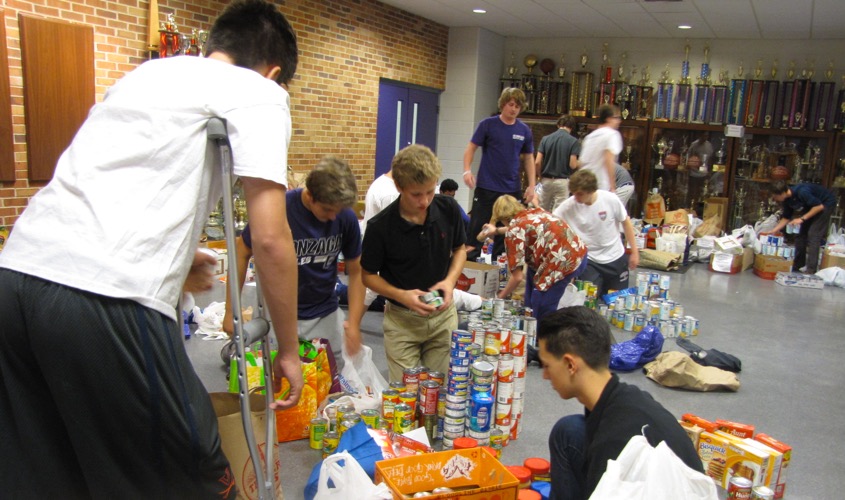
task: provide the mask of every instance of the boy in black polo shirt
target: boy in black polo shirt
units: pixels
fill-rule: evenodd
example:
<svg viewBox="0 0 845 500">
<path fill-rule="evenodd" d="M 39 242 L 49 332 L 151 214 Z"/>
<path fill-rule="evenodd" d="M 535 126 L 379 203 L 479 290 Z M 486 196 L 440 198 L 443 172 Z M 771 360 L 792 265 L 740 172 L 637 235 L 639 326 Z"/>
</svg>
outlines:
<svg viewBox="0 0 845 500">
<path fill-rule="evenodd" d="M 439 161 L 427 146 L 411 145 L 398 152 L 392 162 L 393 177 L 401 196 L 369 221 L 364 239 L 361 262 L 364 285 L 388 299 L 383 325 L 385 348 L 391 381 L 401 381 L 404 369 L 422 365 L 445 374 L 448 369 L 451 331 L 457 328 L 457 318 L 452 292 L 466 260 L 465 242 L 466 238 L 459 205 L 453 198 L 435 194 L 435 188 L 442 171 Z M 423 296 L 432 290 L 441 293 L 443 304 L 438 306 L 424 303 Z"/>
</svg>

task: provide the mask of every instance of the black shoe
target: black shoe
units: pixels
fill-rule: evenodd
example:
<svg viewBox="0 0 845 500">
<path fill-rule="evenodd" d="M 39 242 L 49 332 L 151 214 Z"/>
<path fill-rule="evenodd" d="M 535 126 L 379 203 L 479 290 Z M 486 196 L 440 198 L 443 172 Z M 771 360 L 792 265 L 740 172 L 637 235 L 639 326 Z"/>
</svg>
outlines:
<svg viewBox="0 0 845 500">
<path fill-rule="evenodd" d="M 229 367 L 231 363 L 231 359 L 235 356 L 236 352 L 236 348 L 235 344 L 233 340 L 229 340 L 229 341 L 225 343 L 220 352 L 221 359 L 226 367 Z"/>
<path fill-rule="evenodd" d="M 539 353 L 538 349 L 528 344 L 527 348 L 526 365 L 530 365 L 532 362 L 536 362 L 538 365 L 542 367 L 542 364 L 539 357 Z"/>
</svg>

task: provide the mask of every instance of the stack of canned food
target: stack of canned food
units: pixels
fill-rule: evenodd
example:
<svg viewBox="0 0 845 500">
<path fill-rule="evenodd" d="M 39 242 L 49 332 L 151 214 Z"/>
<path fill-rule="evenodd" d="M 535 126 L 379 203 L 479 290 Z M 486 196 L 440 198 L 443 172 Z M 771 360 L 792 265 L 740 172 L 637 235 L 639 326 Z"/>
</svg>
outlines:
<svg viewBox="0 0 845 500">
<path fill-rule="evenodd" d="M 673 300 L 670 295 L 671 276 L 654 272 L 637 272 L 637 287 L 609 294 L 604 297 L 611 297 L 609 304 L 599 304 L 595 310 L 614 326 L 621 329 L 638 333 L 647 325 L 657 326 L 664 337 L 669 338 L 694 336 L 699 334 L 699 319 L 685 314 L 685 307 L 678 301 Z M 587 289 L 592 283 L 582 282 L 577 285 Z"/>
</svg>

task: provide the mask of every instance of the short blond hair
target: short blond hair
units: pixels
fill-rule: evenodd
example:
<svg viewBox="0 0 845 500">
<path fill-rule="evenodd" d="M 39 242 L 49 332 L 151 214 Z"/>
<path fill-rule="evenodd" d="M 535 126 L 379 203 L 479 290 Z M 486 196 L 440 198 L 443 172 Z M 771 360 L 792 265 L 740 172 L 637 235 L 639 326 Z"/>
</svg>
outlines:
<svg viewBox="0 0 845 500">
<path fill-rule="evenodd" d="M 414 144 L 404 148 L 397 153 L 394 157 L 391 164 L 391 168 L 394 181 L 399 188 L 406 188 L 413 184 L 420 185 L 435 181 L 440 177 L 442 170 L 441 164 L 432 150 L 426 146 L 419 144 Z"/>
<path fill-rule="evenodd" d="M 495 225 L 500 222 L 507 225 L 519 212 L 525 210 L 525 206 L 512 196 L 510 195 L 501 195 L 495 202 L 492 209 L 492 215 L 490 220 L 490 224 Z"/>
<path fill-rule="evenodd" d="M 526 105 L 526 96 L 523 90 L 515 87 L 506 87 L 502 92 L 498 101 L 498 106 L 499 112 L 510 100 L 515 100 L 518 106 L 522 109 L 524 109 Z"/>
</svg>

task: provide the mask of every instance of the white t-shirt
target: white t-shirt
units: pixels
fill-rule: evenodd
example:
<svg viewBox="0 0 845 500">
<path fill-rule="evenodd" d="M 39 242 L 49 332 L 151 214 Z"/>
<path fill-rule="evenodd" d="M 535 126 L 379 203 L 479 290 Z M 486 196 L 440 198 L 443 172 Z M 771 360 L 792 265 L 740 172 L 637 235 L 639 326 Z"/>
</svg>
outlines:
<svg viewBox="0 0 845 500">
<path fill-rule="evenodd" d="M 603 190 L 610 190 L 611 183 L 616 181 L 608 176 L 607 169 L 604 159 L 605 152 L 609 151 L 616 157 L 622 151 L 623 145 L 621 134 L 614 128 L 608 126 L 598 128 L 589 134 L 584 138 L 579 159 L 582 164 L 580 168 L 592 171 L 596 175 L 598 183 L 598 189 Z"/>
<path fill-rule="evenodd" d="M 31 199 L 0 256 L 0 266 L 69 286 L 110 297 L 130 299 L 176 319 L 175 307 L 207 217 L 220 198 L 223 188 L 215 148 L 206 138 L 206 123 L 214 115 L 226 119 L 236 175 L 265 179 L 285 185 L 291 126 L 288 93 L 274 82 L 251 70 L 208 58 L 176 57 L 145 62 L 107 91 L 102 103 L 96 104 L 57 164 L 52 181 Z"/>
<path fill-rule="evenodd" d="M 388 177 L 385 173 L 373 181 L 368 190 L 365 197 L 365 210 L 361 225 L 362 236 L 366 229 L 366 225 L 371 218 L 380 212 L 391 203 L 398 198 L 399 194 L 392 177 Z"/>
<path fill-rule="evenodd" d="M 612 262 L 618 259 L 623 255 L 625 250 L 620 237 L 619 224 L 625 221 L 628 216 L 623 204 L 617 196 L 607 191 L 600 190 L 596 192 L 596 200 L 592 205 L 580 204 L 572 196 L 559 205 L 552 213 L 557 217 L 562 219 L 571 227 L 587 246 L 589 260 L 602 264 Z"/>
</svg>

